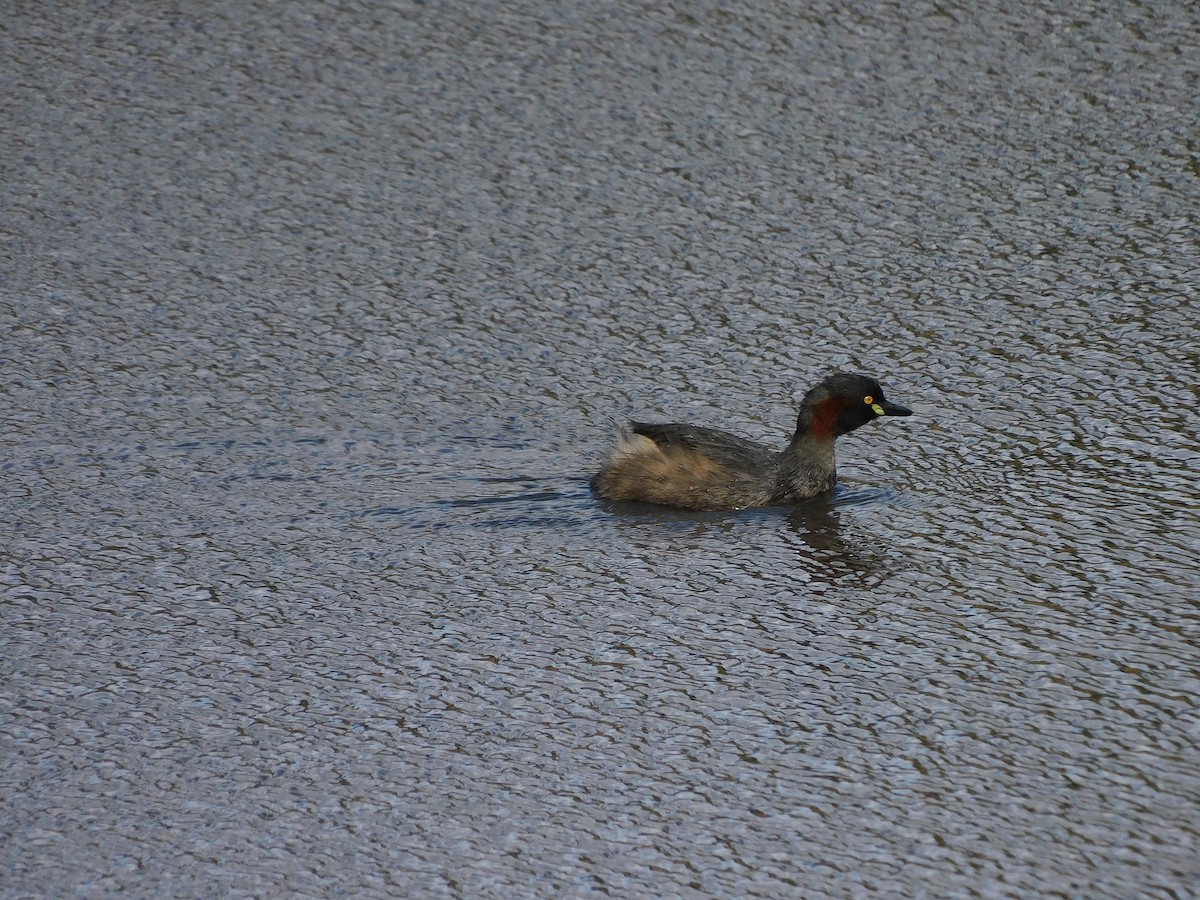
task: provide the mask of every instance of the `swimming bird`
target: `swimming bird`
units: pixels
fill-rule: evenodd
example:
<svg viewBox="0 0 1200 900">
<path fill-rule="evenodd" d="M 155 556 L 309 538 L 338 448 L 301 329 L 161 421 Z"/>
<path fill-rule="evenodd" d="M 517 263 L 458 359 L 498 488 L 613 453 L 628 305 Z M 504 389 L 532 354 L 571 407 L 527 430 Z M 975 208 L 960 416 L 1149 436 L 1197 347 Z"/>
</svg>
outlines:
<svg viewBox="0 0 1200 900">
<path fill-rule="evenodd" d="M 835 439 L 883 416 L 911 416 L 912 410 L 886 400 L 880 383 L 866 375 L 841 373 L 829 375 L 805 394 L 800 407 L 796 431 L 782 453 L 722 430 L 686 424 L 653 424 L 634 422 L 620 428 L 618 443 L 602 470 L 590 482 L 598 497 L 611 500 L 633 501 L 704 510 L 731 509 L 791 504 L 831 490 L 836 482 Z"/>
</svg>

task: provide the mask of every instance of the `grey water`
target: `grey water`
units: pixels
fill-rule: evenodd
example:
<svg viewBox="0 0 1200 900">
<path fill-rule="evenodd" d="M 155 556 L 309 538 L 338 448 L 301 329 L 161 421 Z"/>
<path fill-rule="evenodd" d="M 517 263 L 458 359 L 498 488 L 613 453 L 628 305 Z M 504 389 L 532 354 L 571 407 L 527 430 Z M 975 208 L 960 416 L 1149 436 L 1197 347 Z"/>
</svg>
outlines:
<svg viewBox="0 0 1200 900">
<path fill-rule="evenodd" d="M 0 41 L 0 896 L 424 896 L 1185 897 L 1200 894 L 1200 509 L 1197 375 L 1200 368 L 1200 7 L 1176 3 L 624 3 L 67 3 L 10 8 Z M 705 514 L 599 502 L 587 489 L 623 418 L 698 422 L 782 446 L 804 390 L 834 370 L 867 371 L 915 416 L 871 425 L 840 441 L 837 492 L 795 508 Z"/>
</svg>

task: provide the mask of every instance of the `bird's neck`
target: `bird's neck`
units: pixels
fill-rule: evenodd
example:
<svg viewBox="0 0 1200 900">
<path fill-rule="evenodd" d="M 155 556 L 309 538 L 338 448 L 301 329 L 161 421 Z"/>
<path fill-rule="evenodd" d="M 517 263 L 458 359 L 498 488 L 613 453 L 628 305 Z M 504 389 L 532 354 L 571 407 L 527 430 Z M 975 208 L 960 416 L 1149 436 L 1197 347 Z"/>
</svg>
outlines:
<svg viewBox="0 0 1200 900">
<path fill-rule="evenodd" d="M 781 487 L 802 496 L 809 496 L 832 488 L 836 480 L 836 466 L 833 437 L 826 438 L 814 435 L 811 430 L 796 434 L 781 455 L 779 472 Z"/>
</svg>

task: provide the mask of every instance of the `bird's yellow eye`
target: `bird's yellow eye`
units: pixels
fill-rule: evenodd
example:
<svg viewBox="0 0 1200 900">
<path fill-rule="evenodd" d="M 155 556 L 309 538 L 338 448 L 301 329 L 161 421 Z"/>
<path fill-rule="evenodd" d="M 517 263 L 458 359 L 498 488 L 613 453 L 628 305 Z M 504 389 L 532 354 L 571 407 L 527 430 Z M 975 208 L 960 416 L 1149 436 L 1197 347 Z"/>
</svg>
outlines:
<svg viewBox="0 0 1200 900">
<path fill-rule="evenodd" d="M 864 405 L 870 405 L 874 403 L 874 399 L 871 395 L 867 395 L 864 399 Z"/>
</svg>

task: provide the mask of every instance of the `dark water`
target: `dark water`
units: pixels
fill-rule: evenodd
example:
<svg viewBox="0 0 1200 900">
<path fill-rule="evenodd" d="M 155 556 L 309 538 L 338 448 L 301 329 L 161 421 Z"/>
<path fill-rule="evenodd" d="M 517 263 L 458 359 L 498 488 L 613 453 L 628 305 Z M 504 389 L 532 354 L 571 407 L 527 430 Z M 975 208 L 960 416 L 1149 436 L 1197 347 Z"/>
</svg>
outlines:
<svg viewBox="0 0 1200 900">
<path fill-rule="evenodd" d="M 382 4 L 24 5 L 0 29 L 0 325 L 0 472 L 0 890 L 6 897 L 127 895 L 1183 897 L 1200 893 L 1200 614 L 1197 405 L 1200 256 L 1200 15 L 1191 4 L 876 4 L 867 13 L 811 4 Z M 603 505 L 586 490 L 620 417 L 694 420 L 781 445 L 802 391 L 828 370 L 868 370 L 918 416 L 866 428 L 841 442 L 839 492 L 798 509 L 699 514 Z"/>
</svg>

